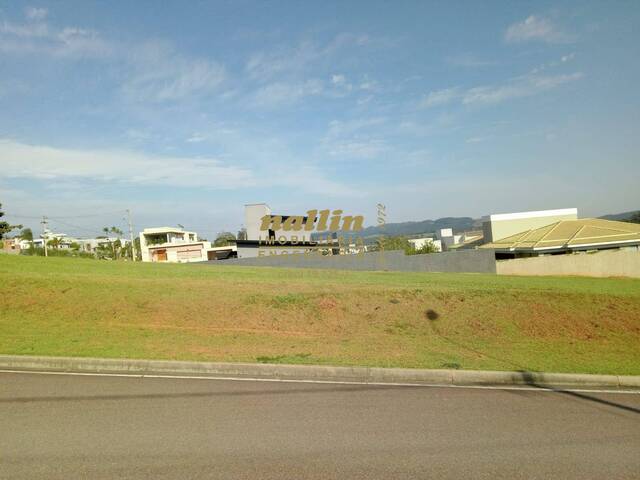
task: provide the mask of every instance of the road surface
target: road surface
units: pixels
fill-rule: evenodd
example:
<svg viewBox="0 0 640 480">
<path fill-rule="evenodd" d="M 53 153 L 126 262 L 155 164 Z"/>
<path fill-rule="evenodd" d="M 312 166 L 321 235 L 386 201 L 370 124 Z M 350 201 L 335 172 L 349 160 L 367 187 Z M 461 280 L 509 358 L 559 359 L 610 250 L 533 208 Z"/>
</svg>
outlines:
<svg viewBox="0 0 640 480">
<path fill-rule="evenodd" d="M 214 380 L 0 373 L 0 479 L 248 479 L 378 479 L 413 478 L 446 479 L 640 479 L 640 394 L 590 393 L 560 393 L 537 391 L 426 387 L 382 387 L 378 386 Z"/>
</svg>

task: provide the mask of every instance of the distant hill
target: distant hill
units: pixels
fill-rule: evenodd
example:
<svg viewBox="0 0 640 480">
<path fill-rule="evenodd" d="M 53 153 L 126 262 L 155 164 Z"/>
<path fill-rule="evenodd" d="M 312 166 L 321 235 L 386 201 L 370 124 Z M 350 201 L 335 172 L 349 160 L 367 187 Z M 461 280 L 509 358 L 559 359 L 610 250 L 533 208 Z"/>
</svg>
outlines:
<svg viewBox="0 0 640 480">
<path fill-rule="evenodd" d="M 635 211 L 631 211 L 613 214 L 607 214 L 597 218 L 599 218 L 607 220 L 620 221 L 624 221 L 630 219 L 632 215 L 640 210 L 633 210 Z"/>
<path fill-rule="evenodd" d="M 388 223 L 383 227 L 367 227 L 358 232 L 338 232 L 338 235 L 346 235 L 357 236 L 366 238 L 374 238 L 382 234 L 389 236 L 408 236 L 422 234 L 432 234 L 442 228 L 452 228 L 455 233 L 472 230 L 479 227 L 479 220 L 475 220 L 470 217 L 446 217 L 435 220 L 414 221 L 394 223 Z M 323 235 L 315 234 L 311 238 L 316 238 Z"/>
<path fill-rule="evenodd" d="M 344 235 L 357 236 L 372 240 L 382 234 L 388 236 L 414 236 L 422 234 L 433 234 L 440 229 L 445 228 L 452 228 L 455 233 L 473 230 L 479 230 L 482 228 L 480 219 L 474 219 L 470 217 L 446 217 L 433 220 L 413 221 L 393 223 L 387 223 L 383 228 L 375 226 L 365 228 L 359 232 L 338 232 L 337 235 Z M 637 210 L 625 212 L 605 215 L 597 218 L 609 220 L 622 221 L 628 220 Z M 312 238 L 324 237 L 324 235 L 318 233 L 313 233 Z"/>
</svg>

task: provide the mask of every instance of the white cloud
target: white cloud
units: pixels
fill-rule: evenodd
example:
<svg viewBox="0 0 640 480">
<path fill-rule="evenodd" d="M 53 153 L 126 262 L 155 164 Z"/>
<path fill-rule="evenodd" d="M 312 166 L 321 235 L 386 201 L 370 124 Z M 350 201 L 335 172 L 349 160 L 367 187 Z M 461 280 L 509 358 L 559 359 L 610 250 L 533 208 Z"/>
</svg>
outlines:
<svg viewBox="0 0 640 480">
<path fill-rule="evenodd" d="M 63 57 L 83 58 L 88 57 L 105 57 L 113 53 L 113 46 L 100 37 L 96 31 L 74 27 L 55 28 L 44 22 L 47 13 L 45 9 L 26 9 L 27 22 L 20 23 L 3 22 L 0 26 L 0 51 L 15 54 L 42 54 Z"/>
<path fill-rule="evenodd" d="M 43 8 L 31 7 L 27 7 L 25 11 L 25 16 L 30 20 L 40 21 L 45 19 L 48 13 L 47 9 Z"/>
<path fill-rule="evenodd" d="M 313 42 L 305 41 L 293 48 L 280 48 L 270 52 L 259 52 L 252 55 L 246 64 L 245 68 L 250 77 L 256 80 L 263 81 L 267 81 L 277 75 L 284 73 L 300 72 L 310 63 L 322 56 L 322 52 Z"/>
<path fill-rule="evenodd" d="M 264 51 L 252 54 L 244 67 L 246 71 L 252 79 L 259 81 L 266 82 L 276 76 L 283 75 L 299 75 L 316 63 L 326 60 L 336 53 L 346 48 L 357 48 L 367 45 L 370 41 L 369 36 L 347 33 L 341 33 L 325 44 L 322 44 L 308 40 L 304 40 L 295 46 L 283 46 L 268 52 Z"/>
<path fill-rule="evenodd" d="M 474 137 L 466 138 L 465 143 L 480 143 L 485 141 L 489 139 L 489 137 L 483 136 L 476 136 Z"/>
<path fill-rule="evenodd" d="M 297 188 L 303 190 L 305 195 L 312 194 L 318 194 L 333 199 L 336 197 L 363 197 L 366 193 L 336 181 L 326 175 L 326 169 L 317 167 L 312 165 L 302 165 L 298 164 L 295 169 L 291 169 L 291 164 L 280 165 L 274 164 L 269 169 L 269 175 L 260 186 L 263 187 L 276 187 Z"/>
<path fill-rule="evenodd" d="M 260 88 L 254 93 L 250 101 L 251 105 L 262 108 L 273 108 L 285 105 L 290 105 L 295 103 L 305 97 L 321 95 L 325 92 L 323 84 L 320 80 L 314 79 L 303 82 L 297 83 L 275 82 Z"/>
<path fill-rule="evenodd" d="M 451 65 L 459 67 L 473 68 L 482 67 L 492 66 L 497 64 L 497 62 L 489 60 L 482 59 L 472 55 L 468 54 L 464 54 L 446 58 L 446 62 Z"/>
<path fill-rule="evenodd" d="M 523 21 L 510 25 L 505 32 L 505 40 L 509 43 L 517 43 L 529 41 L 540 41 L 548 43 L 564 43 L 572 41 L 572 36 L 559 30 L 550 20 L 535 15 L 531 15 Z"/>
<path fill-rule="evenodd" d="M 342 121 L 336 120 L 329 122 L 327 133 L 325 137 L 322 141 L 323 146 L 323 150 L 333 157 L 347 158 L 370 159 L 377 157 L 389 148 L 384 141 L 380 139 L 380 127 L 386 123 L 387 119 L 384 117 L 374 117 L 368 118 L 356 118 Z"/>
<path fill-rule="evenodd" d="M 569 82 L 576 81 L 584 76 L 579 71 L 571 74 L 565 74 L 550 76 L 528 75 L 515 82 L 509 84 L 494 86 L 486 86 L 473 88 L 465 92 L 462 102 L 465 104 L 493 104 L 502 102 L 511 99 L 524 97 L 534 95 L 544 91 L 552 89 Z"/>
<path fill-rule="evenodd" d="M 252 186 L 257 183 L 250 170 L 225 164 L 217 159 L 162 156 L 151 155 L 125 150 L 81 150 L 56 148 L 48 146 L 23 144 L 10 140 L 0 140 L 0 157 L 3 161 L 0 176 L 11 178 L 23 177 L 55 180 L 72 178 L 97 180 L 148 185 L 167 185 L 179 187 L 207 187 L 221 189 L 229 189 Z"/>
<path fill-rule="evenodd" d="M 207 137 L 197 133 L 195 133 L 189 137 L 186 141 L 189 143 L 199 143 L 204 141 L 208 138 Z"/>
<path fill-rule="evenodd" d="M 293 159 L 283 160 L 287 155 L 275 158 L 275 151 L 269 151 L 269 145 L 263 145 L 263 149 L 246 151 L 247 155 L 261 159 L 255 170 L 229 164 L 215 158 L 198 158 L 179 156 L 152 155 L 130 150 L 101 150 L 57 148 L 43 145 L 32 145 L 0 138 L 0 156 L 3 165 L 0 171 L 0 187 L 4 179 L 10 183 L 14 178 L 24 178 L 34 180 L 46 180 L 48 185 L 59 185 L 65 182 L 82 190 L 87 181 L 136 185 L 141 187 L 157 185 L 171 187 L 205 188 L 223 190 L 231 190 L 244 188 L 261 189 L 281 187 L 330 196 L 356 196 L 360 193 L 326 175 L 326 170 L 301 161 L 292 169 Z"/>
<path fill-rule="evenodd" d="M 335 74 L 333 75 L 332 76 L 332 83 L 335 85 L 345 85 L 346 83 L 346 79 L 344 75 L 340 74 Z"/>
<path fill-rule="evenodd" d="M 442 105 L 449 103 L 454 100 L 460 97 L 460 90 L 457 88 L 448 88 L 430 92 L 429 94 L 424 97 L 421 103 L 421 106 L 427 108 L 435 106 Z"/>
<path fill-rule="evenodd" d="M 549 75 L 540 75 L 534 72 L 515 79 L 505 84 L 480 86 L 464 90 L 453 88 L 435 91 L 428 94 L 421 102 L 422 107 L 431 107 L 450 103 L 454 101 L 459 101 L 463 104 L 470 105 L 484 105 L 501 103 L 507 100 L 535 95 L 545 91 L 553 89 L 567 83 L 578 80 L 584 76 L 580 71 L 569 74 Z"/>
<path fill-rule="evenodd" d="M 133 71 L 125 80 L 122 90 L 126 97 L 134 101 L 144 101 L 159 102 L 180 100 L 192 95 L 198 95 L 209 94 L 217 90 L 227 76 L 223 66 L 215 62 L 205 59 L 187 57 L 179 54 L 169 45 L 159 42 L 149 42 L 133 50 L 128 59 Z"/>
<path fill-rule="evenodd" d="M 180 100 L 193 95 L 205 95 L 217 90 L 227 76 L 224 67 L 217 62 L 202 58 L 195 58 L 181 55 L 167 43 L 152 41 L 136 46 L 104 40 L 97 31 L 78 27 L 54 27 L 44 22 L 47 13 L 27 10 L 29 20 L 24 23 L 13 23 L 5 22 L 0 25 L 0 51 L 15 54 L 40 54 L 72 59 L 85 58 L 108 59 L 121 67 L 120 71 L 124 72 L 121 89 L 127 100 L 136 101 L 162 102 Z"/>
<path fill-rule="evenodd" d="M 341 143 L 337 143 L 331 146 L 329 153 L 332 156 L 339 157 L 354 158 L 371 159 L 377 157 L 386 150 L 386 145 L 381 140 L 376 139 L 372 140 L 357 140 Z"/>
</svg>

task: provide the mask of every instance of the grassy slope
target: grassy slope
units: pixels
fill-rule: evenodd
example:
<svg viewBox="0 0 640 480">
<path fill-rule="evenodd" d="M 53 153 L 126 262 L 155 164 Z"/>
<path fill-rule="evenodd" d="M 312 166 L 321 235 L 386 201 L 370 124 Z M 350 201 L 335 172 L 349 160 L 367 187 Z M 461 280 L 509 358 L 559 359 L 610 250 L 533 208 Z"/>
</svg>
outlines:
<svg viewBox="0 0 640 480">
<path fill-rule="evenodd" d="M 481 275 L 325 271 L 315 270 L 139 264 L 60 258 L 35 258 L 0 255 L 0 353 L 111 357 L 149 358 L 445 368 L 493 369 L 601 373 L 640 374 L 640 281 L 624 279 L 513 277 Z"/>
</svg>

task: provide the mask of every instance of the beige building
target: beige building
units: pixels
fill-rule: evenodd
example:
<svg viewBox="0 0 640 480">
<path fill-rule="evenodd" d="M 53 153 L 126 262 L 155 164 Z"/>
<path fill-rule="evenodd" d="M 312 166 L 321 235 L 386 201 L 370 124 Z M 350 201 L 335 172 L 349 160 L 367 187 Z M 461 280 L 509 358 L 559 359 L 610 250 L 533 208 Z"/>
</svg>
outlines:
<svg viewBox="0 0 640 480">
<path fill-rule="evenodd" d="M 578 216 L 577 208 L 562 209 L 498 214 L 494 214 L 483 218 L 483 241 L 489 243 L 517 234 L 521 232 L 549 225 L 559 221 L 568 220 L 576 220 Z"/>
<path fill-rule="evenodd" d="M 640 224 L 589 218 L 588 219 L 562 220 L 537 228 L 531 228 L 483 245 L 479 248 L 496 250 L 496 258 L 511 258 L 593 251 L 609 249 L 625 249 L 637 251 L 640 247 Z"/>
</svg>

